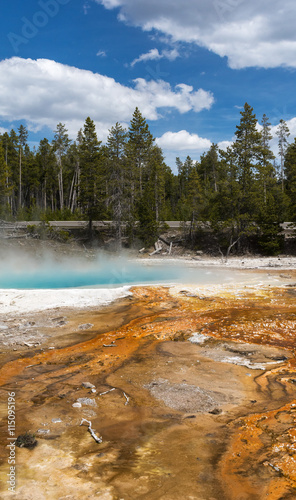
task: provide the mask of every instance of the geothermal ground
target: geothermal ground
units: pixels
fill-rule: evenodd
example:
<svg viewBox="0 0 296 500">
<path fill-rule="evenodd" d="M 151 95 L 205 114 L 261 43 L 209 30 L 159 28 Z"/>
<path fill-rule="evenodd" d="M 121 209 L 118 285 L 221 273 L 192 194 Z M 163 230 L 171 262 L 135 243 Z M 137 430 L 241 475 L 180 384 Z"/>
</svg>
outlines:
<svg viewBox="0 0 296 500">
<path fill-rule="evenodd" d="M 1 421 L 0 425 L 1 499 L 30 500 L 98 499 L 103 500 L 275 500 L 296 498 L 296 370 L 295 347 L 296 305 L 296 271 L 281 269 L 243 273 L 241 282 L 218 285 L 137 286 L 109 305 L 79 307 L 79 300 L 74 307 L 53 307 L 39 311 L 26 309 L 21 301 L 24 292 L 17 292 L 2 301 L 7 311 L 0 316 L 1 367 L 0 371 Z M 8 491 L 9 458 L 7 413 L 9 393 L 15 393 L 16 409 L 16 437 L 28 433 L 35 436 L 37 444 L 34 448 L 16 447 L 16 492 Z"/>
</svg>

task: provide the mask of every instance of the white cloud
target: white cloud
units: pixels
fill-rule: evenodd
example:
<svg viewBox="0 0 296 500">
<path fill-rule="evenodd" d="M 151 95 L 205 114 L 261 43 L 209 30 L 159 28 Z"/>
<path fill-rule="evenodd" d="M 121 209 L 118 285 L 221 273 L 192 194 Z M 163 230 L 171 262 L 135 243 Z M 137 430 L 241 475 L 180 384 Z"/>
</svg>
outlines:
<svg viewBox="0 0 296 500">
<path fill-rule="evenodd" d="M 226 151 L 229 146 L 230 148 L 233 144 L 233 141 L 224 140 L 224 141 L 219 142 L 218 145 L 219 149 L 224 150 L 222 151 Z"/>
<path fill-rule="evenodd" d="M 100 50 L 95 54 L 99 57 L 106 57 L 106 52 L 104 50 Z"/>
<path fill-rule="evenodd" d="M 272 136 L 272 138 L 270 142 L 270 145 L 271 149 L 276 157 L 277 159 L 279 156 L 279 148 L 278 143 L 279 139 L 276 133 L 278 129 L 278 125 L 277 125 L 270 127 L 270 132 Z M 290 134 L 287 139 L 288 143 L 290 143 L 294 141 L 294 137 L 296 137 L 296 117 L 293 118 L 286 121 Z"/>
<path fill-rule="evenodd" d="M 174 92 L 169 83 L 162 81 L 147 81 L 141 78 L 135 79 L 135 89 L 142 95 L 147 96 L 146 109 L 147 109 L 145 117 L 152 119 L 157 119 L 158 115 L 157 110 L 165 107 L 177 109 L 182 114 L 191 110 L 198 112 L 204 109 L 210 109 L 214 101 L 214 98 L 211 92 L 208 92 L 201 89 L 194 91 L 192 86 L 181 84 L 176 85 Z M 149 95 L 151 100 L 149 102 Z"/>
<path fill-rule="evenodd" d="M 139 26 L 144 30 L 149 31 L 155 29 L 169 36 L 175 41 L 182 41 L 194 43 L 200 46 L 205 47 L 222 57 L 227 56 L 230 67 L 237 69 L 252 66 L 267 68 L 283 66 L 296 67 L 296 34 L 294 23 L 296 16 L 296 0 L 223 0 L 165 0 L 100 0 L 95 0 L 100 4 L 104 5 L 107 9 L 118 8 L 120 20 Z"/>
<path fill-rule="evenodd" d="M 162 56 L 159 52 L 158 49 L 152 49 L 147 53 L 145 53 L 141 55 L 137 58 L 132 61 L 131 66 L 133 66 L 138 63 L 140 62 L 144 62 L 150 60 L 158 60 L 162 58 Z"/>
<path fill-rule="evenodd" d="M 293 118 L 285 121 L 289 129 L 290 133 L 290 137 L 293 137 L 293 139 L 296 135 L 296 119 L 295 117 Z M 271 127 L 271 133 L 274 137 L 278 137 L 276 135 L 277 128 L 278 130 L 278 125 L 276 125 Z"/>
<path fill-rule="evenodd" d="M 129 122 L 136 106 L 140 109 L 143 116 L 149 120 L 157 120 L 160 116 L 160 110 L 164 108 L 174 109 L 182 113 L 192 110 L 197 112 L 203 109 L 209 109 L 214 101 L 212 94 L 202 89 L 194 91 L 193 87 L 181 84 L 172 89 L 169 83 L 162 81 L 147 81 L 143 79 L 136 79 L 132 87 L 125 86 L 106 76 L 44 59 L 33 60 L 15 57 L 0 62 L 0 117 L 9 122 L 16 120 L 26 120 L 29 130 L 40 130 L 44 125 L 54 130 L 58 122 L 65 123 L 71 136 L 75 137 L 88 115 L 95 121 L 99 138 L 104 140 L 111 126 L 118 122 Z"/>
<path fill-rule="evenodd" d="M 151 49 L 148 53 L 141 54 L 138 58 L 134 59 L 131 64 L 132 67 L 136 64 L 140 62 L 144 62 L 150 60 L 157 60 L 165 58 L 170 60 L 171 61 L 175 60 L 176 58 L 180 56 L 180 55 L 177 49 L 168 50 L 164 50 L 160 53 L 155 47 L 155 49 Z"/>
<path fill-rule="evenodd" d="M 5 128 L 1 127 L 0 128 L 0 134 L 3 134 L 7 132 L 8 134 L 9 132 L 9 130 Z"/>
<path fill-rule="evenodd" d="M 202 152 L 206 149 L 209 149 L 211 146 L 211 141 L 208 139 L 200 137 L 196 134 L 190 134 L 187 130 L 182 130 L 178 132 L 166 132 L 160 137 L 156 139 L 158 146 L 166 150 L 181 151 L 197 151 Z"/>
<path fill-rule="evenodd" d="M 175 48 L 174 49 L 168 50 L 164 50 L 162 51 L 162 55 L 163 57 L 169 59 L 167 60 L 173 61 L 179 57 L 180 57 L 180 55 L 179 51 Z"/>
</svg>

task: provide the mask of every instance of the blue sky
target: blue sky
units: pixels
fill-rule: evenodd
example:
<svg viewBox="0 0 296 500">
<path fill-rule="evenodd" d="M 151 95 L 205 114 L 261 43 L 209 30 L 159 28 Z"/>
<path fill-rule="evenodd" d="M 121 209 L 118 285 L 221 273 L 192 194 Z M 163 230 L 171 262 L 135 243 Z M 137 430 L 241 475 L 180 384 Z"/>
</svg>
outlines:
<svg viewBox="0 0 296 500">
<path fill-rule="evenodd" d="M 28 127 L 30 144 L 37 144 L 44 136 L 51 140 L 57 123 L 62 122 L 68 129 L 70 137 L 74 140 L 86 117 L 90 116 L 95 121 L 99 139 L 105 142 L 109 129 L 118 121 L 127 127 L 137 105 L 147 120 L 151 131 L 164 152 L 168 164 L 174 169 L 175 156 L 197 158 L 215 142 L 222 147 L 230 143 L 240 119 L 240 111 L 246 101 L 253 107 L 259 122 L 264 113 L 269 117 L 274 135 L 280 119 L 286 120 L 291 132 L 290 141 L 296 136 L 295 70 L 296 66 L 296 5 L 295 0 L 186 0 L 102 0 L 12 0 L 1 5 L 0 34 L 0 133 L 22 123 Z M 277 138 L 272 141 L 273 150 L 277 151 Z"/>
</svg>

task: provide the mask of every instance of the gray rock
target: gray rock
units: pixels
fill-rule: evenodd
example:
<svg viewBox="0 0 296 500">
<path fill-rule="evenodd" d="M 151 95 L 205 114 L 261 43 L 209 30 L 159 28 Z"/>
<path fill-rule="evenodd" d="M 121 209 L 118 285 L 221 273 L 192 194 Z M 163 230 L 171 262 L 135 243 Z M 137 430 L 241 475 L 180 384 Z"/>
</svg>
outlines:
<svg viewBox="0 0 296 500">
<path fill-rule="evenodd" d="M 84 405 L 96 407 L 97 405 L 95 400 L 90 398 L 78 398 L 76 403 L 74 404 L 80 403 L 78 404 Z"/>
<path fill-rule="evenodd" d="M 89 382 L 82 382 L 82 386 L 88 389 L 95 389 L 95 386 Z"/>
<path fill-rule="evenodd" d="M 82 324 L 78 326 L 79 330 L 86 330 L 91 328 L 95 325 L 88 323 L 86 324 Z"/>
</svg>

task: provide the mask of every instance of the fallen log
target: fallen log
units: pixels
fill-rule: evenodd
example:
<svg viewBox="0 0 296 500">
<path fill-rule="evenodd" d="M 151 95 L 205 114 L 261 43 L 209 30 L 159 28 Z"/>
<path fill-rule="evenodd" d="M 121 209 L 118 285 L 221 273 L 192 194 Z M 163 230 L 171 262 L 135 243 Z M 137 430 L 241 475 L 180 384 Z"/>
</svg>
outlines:
<svg viewBox="0 0 296 500">
<path fill-rule="evenodd" d="M 164 239 L 163 237 L 159 236 L 159 240 L 166 244 L 168 246 L 170 246 L 171 243 Z"/>
<path fill-rule="evenodd" d="M 162 247 L 161 247 L 157 249 L 156 250 L 149 254 L 151 256 L 156 254 L 160 252 L 161 250 L 162 252 Z"/>
</svg>

